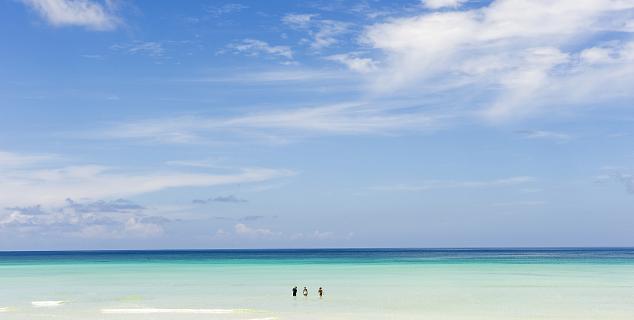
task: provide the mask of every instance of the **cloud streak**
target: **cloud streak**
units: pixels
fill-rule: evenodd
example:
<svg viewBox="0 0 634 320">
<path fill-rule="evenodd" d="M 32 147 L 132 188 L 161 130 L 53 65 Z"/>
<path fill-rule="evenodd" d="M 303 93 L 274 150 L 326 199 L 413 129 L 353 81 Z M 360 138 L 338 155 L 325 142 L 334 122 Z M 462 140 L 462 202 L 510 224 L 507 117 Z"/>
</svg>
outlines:
<svg viewBox="0 0 634 320">
<path fill-rule="evenodd" d="M 60 203 L 69 198 L 90 198 L 95 199 L 124 197 L 163 190 L 168 188 L 191 187 L 200 187 L 244 183 L 261 182 L 294 175 L 293 171 L 278 169 L 256 168 L 248 168 L 234 169 L 232 173 L 216 174 L 195 172 L 173 171 L 133 172 L 119 168 L 96 165 L 76 165 L 70 166 L 39 168 L 21 167 L 0 171 L 0 203 L 10 206 L 21 205 L 29 205 L 33 203 L 50 204 Z M 127 203 L 118 201 L 98 204 L 102 206 L 125 208 Z"/>
<path fill-rule="evenodd" d="M 420 131 L 438 129 L 440 119 L 444 119 L 448 116 L 437 116 L 420 106 L 404 107 L 395 107 L 388 103 L 381 104 L 343 103 L 339 104 L 270 111 L 229 118 L 194 116 L 164 119 L 153 119 L 119 124 L 101 133 L 103 138 L 135 139 L 165 143 L 200 143 L 206 141 L 208 136 L 221 137 L 228 139 L 245 138 L 254 140 L 260 137 L 268 137 L 267 141 L 287 142 L 285 139 L 304 136 L 332 134 L 331 135 L 395 134 L 407 131 Z"/>
<path fill-rule="evenodd" d="M 225 203 L 244 203 L 249 202 L 245 199 L 239 198 L 237 196 L 233 195 L 229 195 L 227 196 L 221 196 L 213 197 L 206 199 L 196 199 L 192 201 L 192 203 L 197 204 L 206 204 L 214 202 Z"/>
</svg>

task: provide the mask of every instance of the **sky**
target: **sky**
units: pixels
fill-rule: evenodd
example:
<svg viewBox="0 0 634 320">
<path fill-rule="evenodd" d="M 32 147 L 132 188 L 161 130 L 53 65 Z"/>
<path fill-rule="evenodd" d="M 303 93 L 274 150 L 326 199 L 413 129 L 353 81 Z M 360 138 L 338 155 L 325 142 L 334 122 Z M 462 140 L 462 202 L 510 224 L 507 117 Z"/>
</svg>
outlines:
<svg viewBox="0 0 634 320">
<path fill-rule="evenodd" d="M 0 243 L 0 250 L 243 248 L 634 246 L 634 1 L 623 0 L 238 1 L 12 0 L 0 2 Z"/>
</svg>

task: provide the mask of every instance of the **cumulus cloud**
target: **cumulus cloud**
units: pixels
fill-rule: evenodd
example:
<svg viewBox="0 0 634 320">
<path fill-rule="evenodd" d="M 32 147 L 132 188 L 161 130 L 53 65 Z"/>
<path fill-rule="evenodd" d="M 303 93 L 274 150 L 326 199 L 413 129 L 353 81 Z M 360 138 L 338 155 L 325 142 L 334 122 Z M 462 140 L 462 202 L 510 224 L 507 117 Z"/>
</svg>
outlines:
<svg viewBox="0 0 634 320">
<path fill-rule="evenodd" d="M 389 94 L 396 92 L 420 93 L 429 84 L 452 89 L 446 96 L 446 105 L 454 102 L 451 98 L 457 94 L 486 93 L 478 104 L 480 116 L 489 121 L 506 121 L 535 115 L 545 111 L 568 106 L 582 106 L 602 101 L 625 101 L 632 98 L 631 84 L 634 80 L 634 60 L 632 56 L 632 31 L 628 26 L 634 7 L 634 3 L 627 1 L 590 0 L 586 1 L 565 0 L 551 1 L 498 0 L 477 9 L 426 12 L 416 16 L 395 19 L 366 27 L 361 41 L 385 56 L 378 69 L 368 77 L 375 92 Z M 597 36 L 612 41 L 610 45 L 596 47 Z M 454 1 L 431 1 L 426 4 L 446 5 Z"/>
<path fill-rule="evenodd" d="M 43 210 L 41 205 L 35 205 L 31 206 L 18 207 L 20 206 L 13 207 L 10 207 L 4 208 L 8 211 L 15 212 L 19 212 L 26 215 L 30 215 L 32 216 L 37 215 L 41 215 L 47 213 Z"/>
<path fill-rule="evenodd" d="M 249 56 L 255 56 L 264 55 L 284 58 L 290 61 L 293 57 L 293 53 L 290 47 L 286 46 L 277 45 L 271 45 L 264 41 L 253 39 L 245 39 L 238 42 L 231 43 L 225 47 L 235 53 L 239 54 L 243 54 Z"/>
<path fill-rule="evenodd" d="M 24 207 L 7 207 L 4 212 L 0 212 L 0 229 L 17 232 L 21 234 L 29 234 L 91 238 L 111 238 L 144 237 L 158 236 L 163 233 L 163 226 L 171 221 L 164 217 L 147 215 L 143 212 L 145 208 L 128 200 L 123 199 L 91 201 L 90 200 L 78 201 L 67 199 L 66 204 L 58 206 L 54 205 L 45 208 L 39 205 Z"/>
<path fill-rule="evenodd" d="M 120 22 L 120 19 L 115 14 L 109 0 L 103 4 L 99 2 L 87 0 L 22 0 L 22 2 L 34 10 L 49 23 L 54 26 L 81 26 L 92 30 L 105 31 L 115 29 Z"/>
</svg>

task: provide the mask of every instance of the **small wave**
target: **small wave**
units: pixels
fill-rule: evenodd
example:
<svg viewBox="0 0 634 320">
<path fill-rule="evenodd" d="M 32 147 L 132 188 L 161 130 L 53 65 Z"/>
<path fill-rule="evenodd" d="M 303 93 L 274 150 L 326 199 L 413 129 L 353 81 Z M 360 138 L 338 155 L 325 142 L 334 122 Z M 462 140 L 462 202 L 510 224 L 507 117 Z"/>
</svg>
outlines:
<svg viewBox="0 0 634 320">
<path fill-rule="evenodd" d="M 6 307 L 0 307 L 0 312 L 7 312 L 9 309 Z"/>
<path fill-rule="evenodd" d="M 60 306 L 66 302 L 64 301 L 32 301 L 31 304 L 35 307 L 55 307 Z"/>
<path fill-rule="evenodd" d="M 102 314 L 228 314 L 236 312 L 232 309 L 174 309 L 152 308 L 130 308 L 126 309 L 101 309 Z"/>
</svg>

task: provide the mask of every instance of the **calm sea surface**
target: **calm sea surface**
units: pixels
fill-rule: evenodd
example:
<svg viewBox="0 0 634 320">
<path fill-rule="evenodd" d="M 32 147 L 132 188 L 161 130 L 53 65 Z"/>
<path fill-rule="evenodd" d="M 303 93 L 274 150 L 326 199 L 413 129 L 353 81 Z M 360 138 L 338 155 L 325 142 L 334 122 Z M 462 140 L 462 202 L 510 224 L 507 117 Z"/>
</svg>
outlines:
<svg viewBox="0 0 634 320">
<path fill-rule="evenodd" d="M 0 319 L 300 319 L 634 319 L 634 249 L 606 249 L 346 249 L 286 250 L 138 251 L 26 252 L 0 252 Z M 292 286 L 299 286 L 299 297 L 291 297 Z M 326 291 L 322 299 L 316 293 L 320 286 Z M 304 285 L 310 291 L 307 297 L 300 295 Z"/>
</svg>

